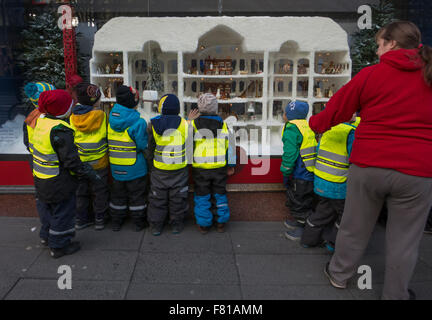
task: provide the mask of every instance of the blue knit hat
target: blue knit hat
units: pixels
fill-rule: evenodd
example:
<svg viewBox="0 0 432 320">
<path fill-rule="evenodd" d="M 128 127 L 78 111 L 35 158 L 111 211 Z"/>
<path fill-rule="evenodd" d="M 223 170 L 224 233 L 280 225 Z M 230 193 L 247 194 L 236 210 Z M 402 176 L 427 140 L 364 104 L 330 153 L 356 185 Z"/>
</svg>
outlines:
<svg viewBox="0 0 432 320">
<path fill-rule="evenodd" d="M 54 86 L 45 82 L 38 82 L 34 83 L 30 82 L 25 85 L 24 90 L 25 93 L 35 107 L 38 108 L 38 102 L 40 94 L 45 91 L 53 90 L 57 89 Z"/>
<path fill-rule="evenodd" d="M 163 96 L 162 96 L 159 102 L 158 111 L 160 113 L 164 115 L 178 115 L 180 112 L 180 104 L 178 99 L 176 95 L 172 94 L 167 94 Z"/>
<path fill-rule="evenodd" d="M 292 101 L 286 106 L 285 111 L 286 116 L 288 120 L 291 120 L 306 119 L 309 111 L 309 106 L 307 102 L 299 101 Z"/>
</svg>

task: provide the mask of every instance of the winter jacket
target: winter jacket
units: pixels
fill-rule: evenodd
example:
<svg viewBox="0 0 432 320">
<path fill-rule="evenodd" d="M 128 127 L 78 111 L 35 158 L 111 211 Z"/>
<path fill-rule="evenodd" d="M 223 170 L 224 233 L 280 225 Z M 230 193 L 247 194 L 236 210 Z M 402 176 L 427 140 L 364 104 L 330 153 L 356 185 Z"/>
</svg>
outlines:
<svg viewBox="0 0 432 320">
<path fill-rule="evenodd" d="M 315 175 L 314 180 L 314 190 L 317 195 L 327 198 L 334 199 L 346 199 L 346 182 L 342 183 L 336 183 L 327 181 Z M 352 146 L 354 141 L 354 131 L 351 131 L 348 136 L 347 143 L 347 147 L 348 155 L 350 155 L 352 150 Z M 318 144 L 317 152 L 319 149 L 320 145 Z"/>
<path fill-rule="evenodd" d="M 146 161 L 144 154 L 148 144 L 147 125 L 146 121 L 141 117 L 139 112 L 134 109 L 127 108 L 119 104 L 115 104 L 109 116 L 109 124 L 114 131 L 121 132 L 127 130 L 130 137 L 136 144 L 137 159 L 134 165 L 127 166 L 110 164 L 112 175 L 114 179 L 121 181 L 130 181 L 145 176 L 148 170 Z M 119 116 L 113 117 L 113 113 L 119 114 Z M 116 173 L 121 172 L 122 174 Z"/>
<path fill-rule="evenodd" d="M 50 135 L 50 141 L 59 159 L 60 167 L 60 173 L 56 177 L 48 179 L 41 179 L 35 176 L 34 177 L 37 198 L 46 203 L 56 203 L 64 201 L 75 193 L 77 187 L 78 179 L 94 178 L 96 174 L 89 164 L 82 163 L 79 157 L 77 148 L 74 143 L 74 131 L 67 127 L 62 125 L 58 125 L 52 129 Z M 72 171 L 75 175 L 71 175 Z"/>
<path fill-rule="evenodd" d="M 85 133 L 90 133 L 95 131 L 99 129 L 104 122 L 106 115 L 104 111 L 100 110 L 93 110 L 93 106 L 85 106 L 78 103 L 74 108 L 72 114 L 70 118 L 71 123 L 78 130 Z M 96 164 L 92 165 L 95 170 L 99 170 L 104 169 L 108 167 L 109 162 L 108 151 L 105 156 L 99 160 Z"/>
<path fill-rule="evenodd" d="M 432 167 L 429 162 L 432 157 L 432 87 L 428 86 L 424 80 L 422 68 L 423 62 L 419 55 L 417 49 L 400 49 L 388 52 L 381 56 L 380 63 L 364 69 L 334 95 L 327 104 L 325 110 L 309 119 L 310 127 L 317 133 L 323 133 L 338 124 L 349 120 L 354 112 L 359 111 L 362 120 L 355 133 L 355 139 L 350 161 L 360 167 L 376 167 L 396 170 L 405 174 L 424 177 L 432 177 Z"/>
<path fill-rule="evenodd" d="M 154 129 L 157 134 L 162 136 L 165 131 L 171 129 L 177 129 L 180 125 L 182 118 L 177 115 L 158 115 L 150 120 L 150 123 L 147 129 L 148 137 L 149 137 L 148 146 L 146 154 L 146 157 L 149 168 L 153 168 L 153 163 L 154 155 L 156 147 L 156 142 L 152 131 L 154 127 Z M 186 146 L 190 145 L 186 141 Z M 192 138 L 189 134 L 188 139 Z"/>
<path fill-rule="evenodd" d="M 281 169 L 282 174 L 287 177 L 292 174 L 294 179 L 299 179 L 307 181 L 314 181 L 314 174 L 306 169 L 300 155 L 300 148 L 303 140 L 303 136 L 295 124 L 287 123 L 282 137 L 283 147 L 283 151 Z"/>
<path fill-rule="evenodd" d="M 211 131 L 216 138 L 217 134 L 217 131 L 222 129 L 224 121 L 220 116 L 214 115 L 203 115 L 198 117 L 194 122 L 198 130 L 203 129 L 207 129 Z M 230 167 L 235 167 L 236 163 L 236 153 L 234 141 L 233 134 L 229 129 L 229 140 L 228 149 L 226 154 L 227 166 Z M 189 136 L 193 138 L 193 126 L 189 126 L 190 132 Z"/>
</svg>

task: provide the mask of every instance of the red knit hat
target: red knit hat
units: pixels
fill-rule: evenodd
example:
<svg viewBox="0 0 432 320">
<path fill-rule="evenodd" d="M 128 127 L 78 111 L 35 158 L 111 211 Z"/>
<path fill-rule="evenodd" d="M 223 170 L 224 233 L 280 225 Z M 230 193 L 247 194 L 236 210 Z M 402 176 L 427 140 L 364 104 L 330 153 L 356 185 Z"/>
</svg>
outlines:
<svg viewBox="0 0 432 320">
<path fill-rule="evenodd" d="M 40 94 L 39 101 L 39 109 L 41 113 L 48 114 L 55 117 L 60 118 L 67 116 L 68 112 L 69 112 L 73 105 L 73 101 L 69 93 L 65 90 L 57 89 L 58 90 L 45 91 Z"/>
</svg>

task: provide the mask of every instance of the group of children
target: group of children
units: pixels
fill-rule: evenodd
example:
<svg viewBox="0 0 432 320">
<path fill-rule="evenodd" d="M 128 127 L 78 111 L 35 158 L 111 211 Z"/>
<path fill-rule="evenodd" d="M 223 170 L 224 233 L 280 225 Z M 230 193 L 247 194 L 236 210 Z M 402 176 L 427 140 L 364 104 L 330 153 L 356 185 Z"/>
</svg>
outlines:
<svg viewBox="0 0 432 320">
<path fill-rule="evenodd" d="M 135 226 L 135 231 L 140 231 L 150 223 L 152 235 L 159 236 L 167 222 L 171 225 L 172 233 L 177 234 L 182 231 L 188 210 L 189 172 L 188 164 L 192 165 L 195 192 L 194 199 L 194 212 L 199 231 L 205 235 L 215 223 L 218 232 L 223 232 L 230 215 L 226 191 L 227 176 L 234 173 L 235 153 L 229 141 L 229 131 L 226 124 L 218 115 L 218 105 L 216 97 L 211 94 L 203 94 L 198 101 L 198 110 L 190 113 L 188 121 L 180 116 L 180 104 L 178 98 L 171 93 L 160 98 L 158 110 L 160 115 L 151 119 L 149 126 L 137 110 L 140 95 L 134 88 L 122 85 L 116 91 L 116 102 L 108 117 L 100 107 L 101 92 L 98 87 L 89 83 L 81 82 L 73 88 L 73 95 L 42 82 L 27 85 L 26 93 L 37 109 L 26 119 L 27 146 L 33 157 L 32 165 L 35 183 L 37 208 L 42 225 L 40 233 L 41 243 L 49 247 L 51 255 L 55 258 L 74 253 L 80 249 L 80 243 L 72 241 L 76 229 L 83 229 L 94 224 L 96 230 L 104 229 L 107 219 L 112 218 L 112 231 L 119 231 L 129 212 Z M 112 176 L 111 193 L 109 186 L 110 172 Z"/>
<path fill-rule="evenodd" d="M 36 108 L 25 120 L 25 142 L 33 157 L 32 164 L 36 190 L 36 203 L 42 226 L 40 234 L 42 244 L 49 246 L 51 255 L 56 258 L 79 251 L 80 243 L 71 241 L 76 231 L 94 224 L 96 230 L 104 229 L 107 219 L 112 218 L 112 231 L 119 231 L 129 213 L 138 232 L 150 224 L 152 235 L 159 236 L 168 221 L 175 235 L 184 229 L 184 220 L 188 212 L 189 170 L 188 165 L 192 164 L 192 175 L 194 182 L 194 215 L 200 232 L 206 234 L 215 223 L 218 232 L 223 232 L 230 215 L 226 191 L 227 176 L 234 173 L 235 151 L 227 125 L 218 115 L 218 102 L 213 94 L 204 94 L 198 98 L 198 110 L 190 113 L 188 121 L 181 117 L 179 99 L 173 94 L 164 95 L 159 102 L 159 115 L 151 119 L 148 125 L 137 110 L 140 95 L 134 88 L 122 85 L 116 91 L 116 102 L 108 117 L 100 107 L 101 92 L 96 85 L 83 82 L 75 85 L 71 94 L 43 82 L 27 84 L 25 91 Z M 323 134 L 319 141 L 306 120 L 310 105 L 301 101 L 293 101 L 285 107 L 284 118 L 286 122 L 282 133 L 283 149 L 281 169 L 287 189 L 287 204 L 294 220 L 287 219 L 284 223 L 288 230 L 284 233 L 288 239 L 300 242 L 305 247 L 325 245 L 332 252 L 344 208 L 349 161 L 355 131 L 360 121 L 354 114 L 350 122 L 339 124 Z M 112 177 L 111 192 L 109 185 L 110 173 Z"/>
<path fill-rule="evenodd" d="M 294 220 L 287 219 L 283 224 L 289 229 L 284 234 L 289 240 L 298 241 L 305 247 L 312 247 L 325 245 L 330 251 L 334 251 L 334 244 L 344 208 L 346 192 L 346 184 L 349 166 L 349 159 L 354 139 L 354 133 L 360 121 L 354 114 L 350 122 L 339 124 L 323 134 L 318 141 L 316 135 L 310 128 L 306 119 L 309 111 L 309 106 L 306 102 L 298 101 L 293 101 L 285 107 L 284 118 L 286 122 L 282 135 L 283 147 L 281 170 L 284 177 L 284 183 L 287 189 L 287 205 Z"/>
</svg>

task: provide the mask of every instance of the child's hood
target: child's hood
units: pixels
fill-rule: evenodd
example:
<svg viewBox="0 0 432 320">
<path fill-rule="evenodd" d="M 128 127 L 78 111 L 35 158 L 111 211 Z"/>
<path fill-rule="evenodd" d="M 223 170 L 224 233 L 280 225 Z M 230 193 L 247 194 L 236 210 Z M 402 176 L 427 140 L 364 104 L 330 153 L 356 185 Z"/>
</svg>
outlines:
<svg viewBox="0 0 432 320">
<path fill-rule="evenodd" d="M 79 131 L 84 132 L 92 132 L 99 129 L 103 123 L 105 116 L 105 112 L 101 110 L 91 110 L 94 108 L 86 106 L 78 105 L 74 108 L 74 112 L 71 116 L 71 122 Z"/>
<path fill-rule="evenodd" d="M 113 130 L 120 132 L 125 130 L 130 127 L 134 124 L 140 119 L 140 115 L 138 111 L 123 106 L 119 104 L 115 104 L 110 114 L 109 119 L 110 125 Z"/>
</svg>

